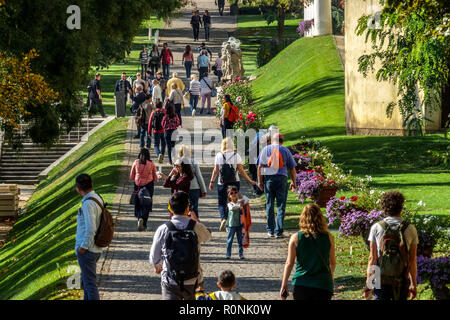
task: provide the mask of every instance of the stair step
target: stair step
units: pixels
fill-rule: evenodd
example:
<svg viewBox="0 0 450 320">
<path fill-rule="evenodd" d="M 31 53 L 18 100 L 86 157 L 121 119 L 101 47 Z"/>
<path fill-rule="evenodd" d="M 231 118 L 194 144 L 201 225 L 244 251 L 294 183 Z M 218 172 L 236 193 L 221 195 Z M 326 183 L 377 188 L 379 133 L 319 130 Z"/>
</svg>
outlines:
<svg viewBox="0 0 450 320">
<path fill-rule="evenodd" d="M 26 175 L 8 174 L 3 174 L 3 172 L 0 176 L 0 180 L 11 179 L 22 180 L 27 181 L 32 180 L 36 180 L 37 178 L 35 174 L 31 175 Z"/>
<path fill-rule="evenodd" d="M 26 172 L 27 174 L 31 172 L 38 173 L 42 171 L 43 167 L 28 166 L 14 167 L 8 167 L 10 168 L 5 167 L 1 166 L 3 167 L 0 167 L 0 175 L 10 173 L 17 173 Z"/>
</svg>

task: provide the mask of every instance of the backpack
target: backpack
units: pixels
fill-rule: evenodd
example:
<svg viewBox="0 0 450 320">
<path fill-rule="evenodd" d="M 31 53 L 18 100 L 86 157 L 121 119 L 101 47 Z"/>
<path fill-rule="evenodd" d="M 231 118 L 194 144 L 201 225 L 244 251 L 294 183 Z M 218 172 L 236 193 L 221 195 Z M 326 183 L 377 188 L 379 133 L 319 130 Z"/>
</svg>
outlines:
<svg viewBox="0 0 450 320">
<path fill-rule="evenodd" d="M 145 209 L 150 209 L 152 206 L 152 198 L 147 188 L 146 187 L 142 187 L 138 192 L 137 198 L 138 196 L 140 206 L 141 206 Z"/>
<path fill-rule="evenodd" d="M 86 200 L 92 200 L 101 208 L 102 212 L 99 226 L 96 233 L 94 238 L 96 246 L 103 248 L 108 246 L 112 241 L 114 233 L 114 222 L 111 214 L 96 198 L 91 197 Z"/>
<path fill-rule="evenodd" d="M 236 182 L 236 171 L 233 165 L 225 163 L 227 162 L 227 161 L 224 154 L 222 153 L 221 153 L 223 157 L 224 161 L 224 164 L 220 167 L 219 174 L 219 178 L 222 185 L 230 184 Z M 232 157 L 233 157 L 237 154 L 235 153 L 234 153 Z"/>
<path fill-rule="evenodd" d="M 409 223 L 404 221 L 401 222 L 397 229 L 395 229 L 384 220 L 379 222 L 379 225 L 383 228 L 384 232 L 380 244 L 381 245 L 380 254 L 378 260 L 378 266 L 380 267 L 381 283 L 383 285 L 391 285 L 397 287 L 399 287 L 406 278 L 406 272 L 408 264 L 408 255 L 406 243 L 404 236 L 404 232 L 409 225 Z"/>
<path fill-rule="evenodd" d="M 154 130 L 159 131 L 163 130 L 162 121 L 165 115 L 163 111 L 161 110 L 156 110 L 152 118 L 152 121 L 151 126 Z"/>
<path fill-rule="evenodd" d="M 166 225 L 169 231 L 165 242 L 166 254 L 164 258 L 167 266 L 167 273 L 168 277 L 176 281 L 182 291 L 184 291 L 184 281 L 195 278 L 199 275 L 199 262 L 198 239 L 197 235 L 194 231 L 195 221 L 190 219 L 188 226 L 183 230 L 177 229 L 171 221 L 167 222 Z"/>
<path fill-rule="evenodd" d="M 230 111 L 228 116 L 228 120 L 233 123 L 236 122 L 237 122 L 238 118 L 239 111 L 238 111 L 237 107 L 231 104 L 230 107 Z"/>
<path fill-rule="evenodd" d="M 284 167 L 285 165 L 283 158 L 279 149 L 280 148 L 274 147 L 268 160 L 268 166 L 273 169 L 276 170 L 278 170 Z"/>
<path fill-rule="evenodd" d="M 171 118 L 168 115 L 167 118 L 166 123 L 164 127 L 165 130 L 176 130 L 178 128 L 179 122 L 178 117 L 176 114 L 175 117 Z"/>
</svg>

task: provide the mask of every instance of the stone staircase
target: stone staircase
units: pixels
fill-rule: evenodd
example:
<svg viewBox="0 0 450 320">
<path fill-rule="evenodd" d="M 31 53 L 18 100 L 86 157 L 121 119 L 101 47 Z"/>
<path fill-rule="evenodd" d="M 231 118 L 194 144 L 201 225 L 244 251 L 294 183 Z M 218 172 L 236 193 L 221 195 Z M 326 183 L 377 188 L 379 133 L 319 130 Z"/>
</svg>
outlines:
<svg viewBox="0 0 450 320">
<path fill-rule="evenodd" d="M 82 137 L 88 132 L 104 121 L 102 118 L 93 118 L 89 119 L 83 119 L 81 125 L 73 129 L 69 134 L 65 134 L 61 136 L 59 142 L 55 145 L 48 149 L 32 143 L 30 139 L 26 139 L 23 145 L 23 149 L 16 153 L 6 142 L 2 147 L 0 162 L 0 183 L 14 184 L 33 185 L 39 183 L 39 174 L 54 162 L 69 151 L 80 142 Z"/>
</svg>

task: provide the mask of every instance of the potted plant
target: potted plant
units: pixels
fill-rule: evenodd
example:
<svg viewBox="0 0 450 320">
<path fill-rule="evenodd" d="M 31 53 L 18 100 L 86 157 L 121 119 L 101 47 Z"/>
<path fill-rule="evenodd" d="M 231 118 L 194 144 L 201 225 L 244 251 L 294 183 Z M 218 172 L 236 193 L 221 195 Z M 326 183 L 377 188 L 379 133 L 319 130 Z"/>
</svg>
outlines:
<svg viewBox="0 0 450 320">
<path fill-rule="evenodd" d="M 418 256 L 417 261 L 417 277 L 418 283 L 429 283 L 433 293 L 434 298 L 438 300 L 450 300 L 450 291 L 448 287 L 450 280 L 450 255 L 436 258 L 430 258 L 422 256 Z"/>
<path fill-rule="evenodd" d="M 325 207 L 327 202 L 335 195 L 337 191 L 337 187 L 334 181 L 325 179 L 323 175 L 317 171 L 311 170 L 306 170 L 304 171 L 300 171 L 297 175 L 297 188 L 298 198 L 303 204 L 307 197 L 314 201 L 321 207 Z"/>
</svg>

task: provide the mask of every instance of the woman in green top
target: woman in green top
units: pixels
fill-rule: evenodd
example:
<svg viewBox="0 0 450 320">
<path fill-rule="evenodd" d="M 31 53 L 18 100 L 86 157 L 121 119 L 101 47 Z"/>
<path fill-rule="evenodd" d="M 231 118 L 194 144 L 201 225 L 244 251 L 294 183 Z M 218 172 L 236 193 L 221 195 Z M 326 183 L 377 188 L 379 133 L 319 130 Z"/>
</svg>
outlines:
<svg viewBox="0 0 450 320">
<path fill-rule="evenodd" d="M 283 301 L 289 294 L 287 287 L 288 280 L 296 260 L 296 269 L 292 281 L 294 287 L 293 292 L 294 300 L 330 300 L 333 295 L 334 285 L 334 272 L 336 264 L 334 240 L 332 235 L 328 231 L 327 224 L 319 207 L 315 204 L 309 204 L 304 209 L 300 217 L 299 226 L 301 231 L 291 236 L 289 244 L 288 255 L 285 266 L 280 294 Z"/>
</svg>

